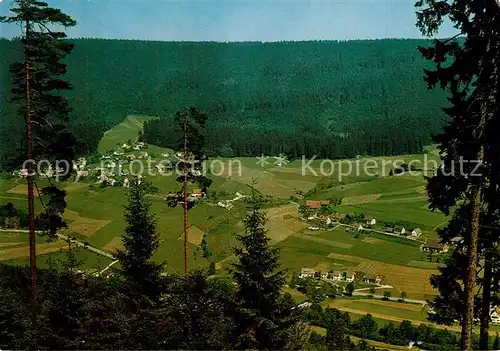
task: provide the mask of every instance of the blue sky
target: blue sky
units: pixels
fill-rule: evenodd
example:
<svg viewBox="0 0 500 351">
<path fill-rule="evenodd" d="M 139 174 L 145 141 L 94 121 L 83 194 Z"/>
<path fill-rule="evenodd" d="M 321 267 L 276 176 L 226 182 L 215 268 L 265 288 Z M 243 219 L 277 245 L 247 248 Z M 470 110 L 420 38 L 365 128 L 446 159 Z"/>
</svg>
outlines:
<svg viewBox="0 0 500 351">
<path fill-rule="evenodd" d="M 270 0 L 247 1 L 237 0 L 215 0 L 183 1 L 159 0 L 45 0 L 52 6 L 60 8 L 77 20 L 77 26 L 67 30 L 68 37 L 88 37 L 176 41 L 180 40 L 197 41 L 268 41 L 291 40 L 334 40 L 389 38 L 418 38 L 422 36 L 415 26 L 415 10 L 412 0 L 374 0 L 368 1 L 348 0 L 344 1 Z M 0 37 L 11 37 L 18 34 L 19 28 L 13 25 L 0 25 Z M 0 15 L 8 15 L 12 0 L 0 0 Z M 439 33 L 439 37 L 453 36 L 456 32 L 448 23 Z"/>
</svg>

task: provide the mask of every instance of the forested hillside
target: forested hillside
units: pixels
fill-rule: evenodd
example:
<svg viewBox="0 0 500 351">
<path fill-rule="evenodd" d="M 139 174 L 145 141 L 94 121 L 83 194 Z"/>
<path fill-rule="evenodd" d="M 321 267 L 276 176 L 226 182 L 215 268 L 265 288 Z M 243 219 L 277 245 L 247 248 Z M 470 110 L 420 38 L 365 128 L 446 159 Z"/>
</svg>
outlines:
<svg viewBox="0 0 500 351">
<path fill-rule="evenodd" d="M 444 122 L 440 107 L 445 102 L 443 92 L 428 92 L 422 78 L 425 63 L 416 48 L 426 42 L 417 40 L 384 40 L 339 42 L 333 41 L 258 43 L 160 42 L 90 39 L 76 39 L 74 52 L 69 57 L 67 78 L 76 88 L 68 94 L 73 108 L 71 123 L 78 140 L 80 152 L 92 152 L 103 133 L 129 114 L 142 114 L 168 117 L 183 107 L 194 106 L 208 114 L 209 146 L 213 151 L 227 155 L 253 155 L 259 153 L 272 154 L 283 151 L 295 156 L 316 154 L 331 157 L 342 157 L 360 154 L 390 154 L 416 152 Z M 13 106 L 7 102 L 9 89 L 8 64 L 16 54 L 13 41 L 0 40 L 1 104 L 1 151 L 2 163 L 12 156 L 16 142 L 22 135 L 22 122 L 13 112 Z M 168 119 L 146 125 L 145 140 L 162 145 L 169 145 L 173 139 L 169 131 L 171 123 Z"/>
</svg>

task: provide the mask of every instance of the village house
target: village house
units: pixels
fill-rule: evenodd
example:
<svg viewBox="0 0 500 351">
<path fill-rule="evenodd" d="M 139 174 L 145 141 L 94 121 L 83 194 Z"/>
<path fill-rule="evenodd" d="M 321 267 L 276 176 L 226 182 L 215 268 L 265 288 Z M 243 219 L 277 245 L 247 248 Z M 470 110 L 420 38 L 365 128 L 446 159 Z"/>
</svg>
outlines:
<svg viewBox="0 0 500 351">
<path fill-rule="evenodd" d="M 169 154 L 167 153 L 162 153 L 162 157 L 169 157 Z"/>
<path fill-rule="evenodd" d="M 388 227 L 387 226 L 384 230 L 385 233 L 390 233 L 390 234 L 394 233 L 394 228 Z"/>
<path fill-rule="evenodd" d="M 354 230 L 358 231 L 358 232 L 363 230 L 364 229 L 362 225 L 359 223 L 355 222 L 354 224 L 353 222 L 351 226 L 354 227 Z"/>
<path fill-rule="evenodd" d="M 500 314 L 499 314 L 496 306 L 490 309 L 490 316 L 492 324 L 500 324 Z"/>
<path fill-rule="evenodd" d="M 130 149 L 130 145 L 126 143 L 125 142 L 122 146 L 123 149 Z"/>
<path fill-rule="evenodd" d="M 136 156 L 134 154 L 130 154 L 126 156 L 129 160 L 135 160 L 136 158 Z"/>
<path fill-rule="evenodd" d="M 310 268 L 301 268 L 301 272 L 299 276 L 299 278 L 314 278 L 316 271 L 314 269 Z"/>
<path fill-rule="evenodd" d="M 89 173 L 89 172 L 84 170 L 80 170 L 76 172 L 77 176 L 77 179 L 84 178 L 88 177 Z"/>
<path fill-rule="evenodd" d="M 305 205 L 306 205 L 307 208 L 312 209 L 318 209 L 322 206 L 321 205 L 320 201 L 311 200 L 307 200 Z"/>
<path fill-rule="evenodd" d="M 140 152 L 139 158 L 141 159 L 148 158 L 149 154 L 146 152 Z"/>
<path fill-rule="evenodd" d="M 394 231 L 392 231 L 396 234 L 401 235 L 405 235 L 406 231 L 406 229 L 404 227 L 400 226 L 396 226 L 395 228 L 394 226 Z"/>
<path fill-rule="evenodd" d="M 231 210 L 233 208 L 233 204 L 230 202 L 226 201 L 224 202 L 220 201 L 216 204 L 220 207 L 224 208 L 228 210 Z"/>
<path fill-rule="evenodd" d="M 372 226 L 370 225 L 375 225 L 376 223 L 376 219 L 372 217 L 366 217 L 365 220 L 365 225 Z"/>
<path fill-rule="evenodd" d="M 130 182 L 128 178 L 125 178 L 123 182 L 123 187 L 128 188 L 130 187 Z"/>
<path fill-rule="evenodd" d="M 196 188 L 198 189 L 194 189 L 192 195 L 191 193 L 191 197 L 196 198 L 200 198 L 204 197 L 204 193 L 200 189 Z"/>
<path fill-rule="evenodd" d="M 341 271 L 336 271 L 335 270 L 328 272 L 328 274 L 326 280 L 334 281 L 334 282 L 343 280 L 343 275 Z"/>
<path fill-rule="evenodd" d="M 330 217 L 326 217 L 325 222 L 326 225 L 331 225 L 332 223 L 332 221 Z"/>
<path fill-rule="evenodd" d="M 354 282 L 355 278 L 355 273 L 353 272 L 350 274 L 346 272 L 345 276 L 345 280 L 348 282 Z"/>
<path fill-rule="evenodd" d="M 456 245 L 460 243 L 464 240 L 464 238 L 460 236 L 457 236 L 453 238 L 449 241 L 453 244 L 451 245 Z"/>
<path fill-rule="evenodd" d="M 420 246 L 421 251 L 425 252 L 429 252 L 433 254 L 437 254 L 447 252 L 448 250 L 448 245 L 440 242 L 437 240 L 431 239 L 427 239 L 425 243 Z"/>
<path fill-rule="evenodd" d="M 319 227 L 315 226 L 309 226 L 308 228 L 309 230 L 316 231 L 320 229 Z"/>
<path fill-rule="evenodd" d="M 108 178 L 107 182 L 108 182 L 109 185 L 114 186 L 116 182 L 116 180 L 112 178 Z"/>
<path fill-rule="evenodd" d="M 108 181 L 108 177 L 105 173 L 101 173 L 98 177 L 98 181 L 101 182 L 106 182 Z"/>
<path fill-rule="evenodd" d="M 416 228 L 412 230 L 411 235 L 411 236 L 415 237 L 419 237 L 422 233 L 421 229 L 420 228 Z"/>
<path fill-rule="evenodd" d="M 124 150 L 120 148 L 116 150 L 115 150 L 113 154 L 114 155 L 119 156 L 124 154 Z"/>
<path fill-rule="evenodd" d="M 383 277 L 378 275 L 374 275 L 368 274 L 370 275 L 365 275 L 363 278 L 363 282 L 367 284 L 380 284 L 382 280 Z"/>
</svg>

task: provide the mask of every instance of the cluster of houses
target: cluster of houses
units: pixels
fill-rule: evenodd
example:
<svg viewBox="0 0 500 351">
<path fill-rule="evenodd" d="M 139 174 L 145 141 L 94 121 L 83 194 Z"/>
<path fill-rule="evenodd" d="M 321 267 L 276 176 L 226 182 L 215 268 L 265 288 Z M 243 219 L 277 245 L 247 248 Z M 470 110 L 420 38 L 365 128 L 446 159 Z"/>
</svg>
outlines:
<svg viewBox="0 0 500 351">
<path fill-rule="evenodd" d="M 349 273 L 345 271 L 331 270 L 327 272 L 323 271 L 319 271 L 311 268 L 302 268 L 298 278 L 312 278 L 329 282 L 354 282 L 355 278 L 355 273 Z M 363 283 L 370 284 L 381 284 L 384 276 L 374 275 L 368 275 L 363 276 L 361 280 Z"/>
<path fill-rule="evenodd" d="M 310 230 L 320 230 L 321 227 L 327 227 L 339 222 L 346 218 L 347 214 L 340 213 L 326 214 L 320 214 L 319 211 L 313 214 L 310 214 L 307 218 L 303 218 L 303 220 L 314 221 L 316 225 L 312 225 L 307 228 Z M 402 226 L 381 228 L 380 231 L 389 234 L 410 237 L 413 239 L 419 238 L 422 234 L 422 230 L 419 228 L 415 228 L 408 230 Z M 377 220 L 370 216 L 365 216 L 363 223 L 355 222 L 351 223 L 347 226 L 346 231 L 355 231 L 360 232 L 366 229 L 372 229 L 377 224 Z M 305 207 L 311 210 L 319 210 L 324 207 L 329 207 L 330 202 L 326 200 L 306 200 Z"/>
<path fill-rule="evenodd" d="M 235 198 L 228 200 L 224 200 L 218 201 L 217 206 L 230 210 L 234 207 L 234 202 L 239 200 L 245 198 L 246 196 L 236 191 Z"/>
<path fill-rule="evenodd" d="M 131 144 L 125 143 L 120 147 L 113 152 L 113 155 L 117 156 L 121 156 L 125 155 L 126 151 L 135 150 L 140 150 L 145 147 L 145 143 L 143 142 L 136 142 L 138 143 L 133 143 Z M 128 154 L 126 157 L 131 160 L 133 159 L 140 158 L 144 159 L 145 158 L 147 159 L 149 156 L 147 152 L 140 152 L 139 157 L 134 154 Z"/>
</svg>

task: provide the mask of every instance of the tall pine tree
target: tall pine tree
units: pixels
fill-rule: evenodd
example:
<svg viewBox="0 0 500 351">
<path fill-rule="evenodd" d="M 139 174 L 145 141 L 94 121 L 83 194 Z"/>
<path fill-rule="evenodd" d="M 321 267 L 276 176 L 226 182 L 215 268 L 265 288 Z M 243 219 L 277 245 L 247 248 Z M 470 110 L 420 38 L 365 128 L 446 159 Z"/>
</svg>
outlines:
<svg viewBox="0 0 500 351">
<path fill-rule="evenodd" d="M 28 211 L 30 239 L 30 265 L 31 269 L 33 302 L 36 303 L 36 246 L 34 200 L 34 163 L 43 159 L 51 161 L 60 160 L 66 160 L 68 166 L 65 172 L 69 172 L 69 166 L 74 155 L 74 148 L 75 140 L 67 128 L 68 116 L 70 108 L 66 99 L 60 92 L 72 89 L 71 85 L 62 78 L 67 71 L 63 60 L 73 50 L 73 45 L 65 40 L 66 34 L 58 29 L 74 26 L 76 22 L 69 16 L 57 9 L 49 7 L 47 3 L 35 0 L 15 0 L 14 6 L 11 10 L 15 15 L 8 17 L 0 17 L 0 22 L 9 23 L 18 23 L 22 29 L 21 41 L 23 52 L 23 62 L 15 62 L 11 64 L 10 69 L 13 84 L 12 95 L 12 100 L 18 104 L 20 117 L 24 118 L 26 130 L 26 138 L 23 145 L 24 157 L 18 157 L 16 164 L 20 165 L 27 161 Z"/>
<path fill-rule="evenodd" d="M 293 308 L 294 304 L 289 294 L 282 296 L 281 291 L 285 283 L 285 272 L 279 269 L 279 250 L 275 247 L 270 247 L 270 239 L 265 228 L 266 216 L 261 209 L 263 200 L 253 186 L 249 210 L 244 220 L 245 228 L 245 235 L 236 235 L 242 246 L 234 248 L 234 253 L 239 261 L 232 266 L 231 273 L 238 286 L 235 299 L 236 304 L 234 316 L 236 326 L 235 349 L 258 349 L 262 350 L 279 349 L 299 349 L 303 348 L 306 338 L 307 327 L 301 328 L 298 316 Z"/>
<path fill-rule="evenodd" d="M 481 229 L 486 224 L 482 221 L 484 208 L 492 217 L 497 211 L 496 204 L 490 201 L 492 195 L 497 192 L 494 169 L 498 169 L 498 142 L 492 132 L 498 127 L 498 87 L 500 82 L 498 67 L 499 47 L 500 11 L 494 0 L 473 0 L 437 1 L 423 0 L 416 3 L 419 8 L 417 24 L 424 35 L 432 35 L 437 31 L 445 18 L 450 19 L 463 38 L 453 38 L 446 40 L 436 40 L 433 47 L 420 49 L 424 57 L 434 62 L 436 70 L 426 70 L 426 80 L 430 88 L 439 85 L 450 92 L 449 101 L 452 105 L 443 109 L 451 118 L 448 124 L 435 139 L 439 143 L 443 165 L 429 182 L 428 187 L 431 209 L 439 209 L 448 214 L 452 208 L 460 203 L 469 211 L 459 211 L 463 216 L 465 243 L 463 258 L 455 257 L 452 262 L 460 261 L 464 264 L 461 279 L 463 283 L 462 297 L 465 302 L 458 313 L 462 326 L 462 349 L 469 350 L 472 346 L 472 334 L 477 276 L 477 265 L 481 249 L 486 248 L 485 252 L 489 252 L 492 242 L 498 240 L 498 234 L 484 238 L 482 245 L 479 240 Z M 484 292 L 483 316 L 481 325 L 482 347 L 487 347 L 487 334 L 489 314 L 489 287 Z M 452 268 L 444 274 L 455 274 Z M 490 274 L 484 277 L 491 281 Z M 490 286 L 492 282 L 485 282 L 486 286 Z M 461 284 L 454 287 L 460 290 Z"/>
</svg>

